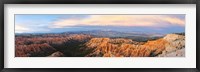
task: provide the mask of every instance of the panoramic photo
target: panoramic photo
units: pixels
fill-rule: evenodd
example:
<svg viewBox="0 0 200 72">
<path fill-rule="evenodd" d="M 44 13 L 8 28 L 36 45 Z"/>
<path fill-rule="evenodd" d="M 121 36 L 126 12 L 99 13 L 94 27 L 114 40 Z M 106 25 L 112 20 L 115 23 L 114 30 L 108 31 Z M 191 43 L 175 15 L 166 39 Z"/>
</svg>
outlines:
<svg viewBox="0 0 200 72">
<path fill-rule="evenodd" d="M 142 15 L 136 14 L 16 14 L 15 17 L 15 57 L 185 57 L 185 14 L 146 14 Z"/>
</svg>

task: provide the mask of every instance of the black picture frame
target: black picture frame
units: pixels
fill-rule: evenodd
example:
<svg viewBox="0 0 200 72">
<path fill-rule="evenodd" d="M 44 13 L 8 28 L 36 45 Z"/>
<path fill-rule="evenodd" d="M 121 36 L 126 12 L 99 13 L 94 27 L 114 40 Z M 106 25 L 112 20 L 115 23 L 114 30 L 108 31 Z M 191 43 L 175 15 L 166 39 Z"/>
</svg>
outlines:
<svg viewBox="0 0 200 72">
<path fill-rule="evenodd" d="M 73 72 L 83 72 L 81 71 L 90 72 L 134 72 L 132 71 L 141 72 L 199 72 L 200 70 L 200 50 L 198 45 L 199 37 L 198 39 L 199 34 L 198 31 L 200 28 L 198 28 L 199 20 L 198 20 L 200 16 L 199 17 L 200 4 L 199 6 L 200 1 L 198 0 L 1 0 L 0 3 L 0 20 L 1 24 L 0 29 L 0 71 L 3 72 L 68 72 L 66 71 Z M 70 68 L 72 69 L 66 68 L 4 68 L 4 4 L 196 4 L 196 8 L 197 13 L 196 17 L 197 21 L 196 23 L 197 32 L 196 36 L 197 38 L 196 43 L 197 41 L 196 56 L 196 68 L 132 68 L 114 69 L 107 68 L 105 69 L 100 68 L 98 69 L 93 69 L 85 68 L 87 69 L 78 68 L 80 69 L 74 68 Z"/>
</svg>

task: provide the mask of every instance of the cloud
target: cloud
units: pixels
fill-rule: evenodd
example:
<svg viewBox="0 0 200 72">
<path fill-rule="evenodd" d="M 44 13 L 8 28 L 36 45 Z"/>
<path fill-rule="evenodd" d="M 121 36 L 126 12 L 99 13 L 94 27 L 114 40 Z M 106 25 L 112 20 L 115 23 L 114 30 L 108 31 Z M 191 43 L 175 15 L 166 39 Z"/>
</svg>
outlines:
<svg viewBox="0 0 200 72">
<path fill-rule="evenodd" d="M 185 20 L 183 19 L 181 19 L 175 16 L 173 17 L 174 16 L 160 15 L 91 15 L 87 18 L 81 19 L 74 18 L 68 19 L 62 19 L 54 21 L 50 27 L 51 28 L 62 28 L 76 26 L 156 26 L 160 27 L 158 26 L 173 25 L 177 25 L 184 26 L 185 22 Z"/>
<path fill-rule="evenodd" d="M 17 33 L 21 33 L 25 32 L 30 31 L 30 29 L 24 26 L 18 25 L 16 23 L 15 28 L 15 32 Z"/>
<path fill-rule="evenodd" d="M 184 26 L 185 22 L 186 21 L 178 18 L 172 17 L 167 17 L 163 19 L 165 21 L 171 24 L 180 25 L 180 26 Z"/>
<path fill-rule="evenodd" d="M 60 20 L 58 21 L 53 23 L 53 26 L 50 26 L 50 28 L 62 28 L 68 26 L 74 26 L 80 24 L 78 22 L 80 21 L 76 19 L 66 19 L 68 20 L 62 19 L 64 20 Z"/>
</svg>

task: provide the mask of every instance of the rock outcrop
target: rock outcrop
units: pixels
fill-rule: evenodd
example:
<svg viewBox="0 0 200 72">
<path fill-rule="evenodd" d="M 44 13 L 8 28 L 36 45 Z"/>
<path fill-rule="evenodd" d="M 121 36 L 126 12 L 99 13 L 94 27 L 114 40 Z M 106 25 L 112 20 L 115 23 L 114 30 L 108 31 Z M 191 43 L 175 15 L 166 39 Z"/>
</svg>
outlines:
<svg viewBox="0 0 200 72">
<path fill-rule="evenodd" d="M 63 57 L 64 55 L 64 54 L 58 51 L 53 53 L 49 56 L 47 57 Z"/>
<path fill-rule="evenodd" d="M 181 56 L 185 56 L 185 36 L 183 35 L 173 34 L 170 34 L 166 35 L 163 39 L 169 42 L 168 43 L 165 48 L 165 49 L 162 53 L 162 54 L 158 55 L 162 57 L 168 56 L 167 57 L 171 56 L 169 57 Z"/>
</svg>

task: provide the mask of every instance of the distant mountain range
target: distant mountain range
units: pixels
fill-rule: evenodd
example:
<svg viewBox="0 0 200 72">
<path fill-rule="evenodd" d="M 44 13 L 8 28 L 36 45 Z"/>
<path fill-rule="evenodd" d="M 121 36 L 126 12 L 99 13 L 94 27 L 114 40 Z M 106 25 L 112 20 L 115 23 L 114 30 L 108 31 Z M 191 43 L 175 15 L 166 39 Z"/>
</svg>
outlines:
<svg viewBox="0 0 200 72">
<path fill-rule="evenodd" d="M 77 31 L 71 32 L 55 33 L 16 33 L 17 37 L 19 35 L 25 35 L 23 36 L 31 35 L 35 35 L 50 34 L 62 34 L 66 35 L 75 34 L 83 34 L 90 35 L 96 37 L 101 37 L 116 38 L 125 38 L 132 39 L 138 41 L 144 41 L 157 39 L 162 37 L 166 34 L 154 33 L 149 33 L 145 32 L 147 33 L 141 32 L 121 32 L 117 31 L 105 30 L 92 30 L 90 31 Z"/>
<path fill-rule="evenodd" d="M 164 36 L 164 34 L 154 33 L 149 33 L 135 32 L 123 32 L 115 31 L 111 31 L 107 30 L 109 31 L 99 30 L 92 30 L 90 31 L 83 31 L 69 32 L 64 32 L 64 34 L 84 34 L 96 36 L 103 37 L 130 37 L 134 36 L 147 37 L 157 37 Z"/>
</svg>

